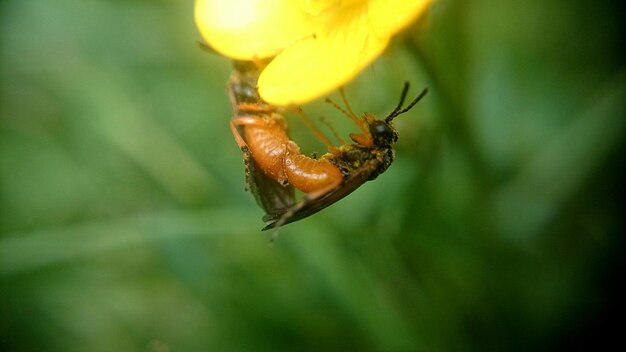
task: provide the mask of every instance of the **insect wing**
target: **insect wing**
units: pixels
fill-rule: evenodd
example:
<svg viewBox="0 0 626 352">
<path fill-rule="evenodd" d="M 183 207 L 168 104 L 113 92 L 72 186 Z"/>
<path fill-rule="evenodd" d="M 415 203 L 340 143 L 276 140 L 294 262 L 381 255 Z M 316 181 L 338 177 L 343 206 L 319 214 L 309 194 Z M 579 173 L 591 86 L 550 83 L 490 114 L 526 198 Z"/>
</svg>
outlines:
<svg viewBox="0 0 626 352">
<path fill-rule="evenodd" d="M 258 205 L 264 209 L 266 213 L 273 213 L 282 212 L 294 205 L 295 201 L 295 191 L 292 185 L 282 185 L 265 174 L 262 169 L 258 167 L 250 151 L 247 148 L 243 150 L 245 167 L 245 175 L 246 189 L 252 193 Z"/>
<path fill-rule="evenodd" d="M 358 188 L 364 183 L 369 180 L 372 173 L 378 168 L 379 160 L 373 159 L 366 164 L 359 168 L 354 170 L 339 186 L 328 192 L 314 199 L 308 199 L 305 197 L 286 211 L 274 213 L 269 213 L 262 219 L 269 224 L 261 230 L 264 231 L 300 220 L 316 213 L 337 202 L 351 193 Z"/>
</svg>

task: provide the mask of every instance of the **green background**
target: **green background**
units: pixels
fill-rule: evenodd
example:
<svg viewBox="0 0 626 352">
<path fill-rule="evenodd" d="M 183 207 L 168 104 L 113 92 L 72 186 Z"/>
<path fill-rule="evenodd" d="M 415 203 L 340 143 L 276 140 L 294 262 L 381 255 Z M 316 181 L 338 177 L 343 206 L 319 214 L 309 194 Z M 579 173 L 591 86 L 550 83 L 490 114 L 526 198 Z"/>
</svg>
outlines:
<svg viewBox="0 0 626 352">
<path fill-rule="evenodd" d="M 228 127 L 231 114 L 224 85 L 231 71 L 229 60 L 197 49 L 192 1 L 12 0 L 0 2 L 0 351 L 309 351 L 334 350 L 401 351 L 569 350 L 615 339 L 616 326 L 606 321 L 622 304 L 623 237 L 624 125 L 626 86 L 624 59 L 623 5 L 618 1 L 440 0 L 425 19 L 395 40 L 387 52 L 345 89 L 354 109 L 382 115 L 394 108 L 404 80 L 412 81 L 411 95 L 426 86 L 432 92 L 410 112 L 398 118 L 397 160 L 385 174 L 321 213 L 283 228 L 275 246 L 268 246 L 268 233 L 260 233 L 262 212 L 243 188 L 243 162 Z M 325 116 L 345 135 L 356 130 L 345 117 L 319 101 L 303 107 L 312 117 Z M 307 153 L 325 151 L 296 116 L 287 116 L 294 138 Z"/>
</svg>

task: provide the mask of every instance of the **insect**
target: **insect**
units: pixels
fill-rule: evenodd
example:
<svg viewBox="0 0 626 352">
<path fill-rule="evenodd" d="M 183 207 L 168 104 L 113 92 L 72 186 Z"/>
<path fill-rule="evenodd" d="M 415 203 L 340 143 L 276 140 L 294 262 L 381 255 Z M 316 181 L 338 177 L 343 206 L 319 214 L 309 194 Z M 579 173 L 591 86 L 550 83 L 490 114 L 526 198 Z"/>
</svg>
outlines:
<svg viewBox="0 0 626 352">
<path fill-rule="evenodd" d="M 269 224 L 262 230 L 275 228 L 307 217 L 337 202 L 351 193 L 366 182 L 374 179 L 387 170 L 393 161 L 395 154 L 392 146 L 398 139 L 398 132 L 393 126 L 392 122 L 394 118 L 408 111 L 428 93 L 426 88 L 405 107 L 404 106 L 410 83 L 405 82 L 398 105 L 383 120 L 365 112 L 362 118 L 358 118 L 349 105 L 342 90 L 340 91 L 346 110 L 327 99 L 331 103 L 343 113 L 352 119 L 359 128 L 362 133 L 351 133 L 350 137 L 354 143 L 350 144 L 343 142 L 341 146 L 330 148 L 330 152 L 321 157 L 321 160 L 328 162 L 341 171 L 341 178 L 331 187 L 323 189 L 307 194 L 298 202 L 294 204 L 288 209 L 268 214 L 262 219 Z"/>
<path fill-rule="evenodd" d="M 256 88 L 257 80 L 261 70 L 262 64 L 245 61 L 234 61 L 233 65 L 235 70 L 228 83 L 228 90 L 233 112 L 233 117 L 230 124 L 233 135 L 243 153 L 244 163 L 246 168 L 245 177 L 246 189 L 252 193 L 259 206 L 264 209 L 266 213 L 274 213 L 283 211 L 294 205 L 295 193 L 293 185 L 280 182 L 264 172 L 255 159 L 246 140 L 246 122 L 255 121 L 259 123 L 264 122 L 275 130 L 282 130 L 286 134 L 287 125 L 275 107 L 270 106 L 261 99 Z"/>
<path fill-rule="evenodd" d="M 329 148 L 329 152 L 317 159 L 302 154 L 297 144 L 288 138 L 287 125 L 282 116 L 282 110 L 263 101 L 256 90 L 256 83 L 260 70 L 258 63 L 235 61 L 235 71 L 229 82 L 229 93 L 234 113 L 231 123 L 231 130 L 244 155 L 246 167 L 246 185 L 266 214 L 263 219 L 268 224 L 263 230 L 276 228 L 309 216 L 342 199 L 367 181 L 372 180 L 385 171 L 393 161 L 394 155 L 392 144 L 397 141 L 398 135 L 391 122 L 394 118 L 412 108 L 428 91 L 424 91 L 403 108 L 409 85 L 405 83 L 399 104 L 384 120 L 366 113 L 360 120 L 354 113 L 341 90 L 341 95 L 347 111 L 332 103 L 341 111 L 353 120 L 362 132 L 349 134 L 354 144 L 348 144 L 340 138 L 341 145 L 336 147 L 306 120 L 313 131 Z M 295 187 L 306 194 L 296 203 Z"/>
<path fill-rule="evenodd" d="M 342 180 L 342 172 L 325 158 L 315 159 L 302 154 L 297 144 L 289 139 L 286 124 L 279 109 L 266 103 L 259 97 L 255 87 L 259 72 L 255 67 L 259 63 L 235 62 L 235 72 L 229 82 L 229 91 L 235 116 L 231 120 L 231 129 L 236 140 L 243 152 L 247 169 L 246 182 L 248 189 L 254 194 L 257 201 L 269 215 L 288 210 L 294 204 L 293 187 L 312 195 L 321 194 L 336 187 Z"/>
</svg>

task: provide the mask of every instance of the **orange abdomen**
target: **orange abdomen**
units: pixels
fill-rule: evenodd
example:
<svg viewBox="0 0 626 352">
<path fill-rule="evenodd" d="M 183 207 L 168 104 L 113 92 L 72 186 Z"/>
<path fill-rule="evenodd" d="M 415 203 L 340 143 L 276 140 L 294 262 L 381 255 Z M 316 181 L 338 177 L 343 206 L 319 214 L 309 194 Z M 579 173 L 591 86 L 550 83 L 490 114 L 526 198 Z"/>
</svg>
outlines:
<svg viewBox="0 0 626 352">
<path fill-rule="evenodd" d="M 342 181 L 343 175 L 339 169 L 325 160 L 318 160 L 299 154 L 288 153 L 285 162 L 285 172 L 290 183 L 298 189 L 306 193 L 309 193 L 324 189 L 331 186 L 336 186 Z"/>
<path fill-rule="evenodd" d="M 260 120 L 258 124 L 249 124 L 244 126 L 244 138 L 257 165 L 270 177 L 283 185 L 290 184 L 303 192 L 308 193 L 323 190 L 328 187 L 339 184 L 342 180 L 343 176 L 339 169 L 325 160 L 318 160 L 302 155 L 297 144 L 290 140 L 287 134 L 284 120 L 276 118 L 265 118 Z"/>
<path fill-rule="evenodd" d="M 269 176 L 282 184 L 287 183 L 287 177 L 284 171 L 284 163 L 287 145 L 290 141 L 287 135 L 285 125 L 284 127 L 282 121 L 275 120 L 273 121 L 266 121 L 260 125 L 248 125 L 244 127 L 244 137 L 252 155 L 258 166 Z"/>
</svg>

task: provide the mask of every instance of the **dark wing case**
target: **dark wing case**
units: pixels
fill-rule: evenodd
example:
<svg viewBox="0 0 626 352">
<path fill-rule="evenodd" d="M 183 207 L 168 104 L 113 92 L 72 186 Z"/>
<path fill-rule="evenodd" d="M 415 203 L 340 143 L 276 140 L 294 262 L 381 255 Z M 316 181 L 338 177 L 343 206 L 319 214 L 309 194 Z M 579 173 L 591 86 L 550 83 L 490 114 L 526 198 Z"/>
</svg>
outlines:
<svg viewBox="0 0 626 352">
<path fill-rule="evenodd" d="M 379 167 L 380 161 L 376 159 L 372 159 L 363 167 L 353 170 L 350 174 L 345 177 L 343 182 L 336 188 L 315 199 L 310 199 L 306 196 L 287 210 L 267 214 L 262 220 L 269 224 L 261 230 L 264 231 L 300 220 L 314 214 L 344 198 L 370 179 L 373 172 Z"/>
</svg>

